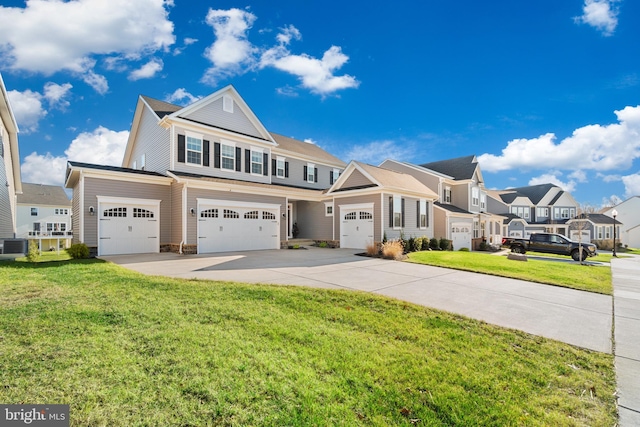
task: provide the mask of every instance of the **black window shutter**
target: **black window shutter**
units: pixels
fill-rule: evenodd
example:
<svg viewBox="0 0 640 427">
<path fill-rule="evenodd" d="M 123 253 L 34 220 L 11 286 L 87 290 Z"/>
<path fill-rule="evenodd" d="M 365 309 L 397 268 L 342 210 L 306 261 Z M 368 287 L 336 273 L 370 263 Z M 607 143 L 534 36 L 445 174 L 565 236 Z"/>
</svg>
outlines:
<svg viewBox="0 0 640 427">
<path fill-rule="evenodd" d="M 269 161 L 269 157 L 267 153 L 263 153 L 263 174 L 264 176 L 268 176 L 268 169 Z"/>
<path fill-rule="evenodd" d="M 203 144 L 203 166 L 210 166 L 210 142 L 204 139 Z"/>
<path fill-rule="evenodd" d="M 401 217 L 402 215 L 401 223 L 401 227 L 404 228 L 405 226 L 405 200 L 403 197 L 401 200 Z"/>
<path fill-rule="evenodd" d="M 288 178 L 289 176 L 289 162 L 285 162 L 285 178 Z"/>
<path fill-rule="evenodd" d="M 333 185 L 334 181 L 334 177 L 333 170 L 330 170 L 330 185 Z"/>
<path fill-rule="evenodd" d="M 250 150 L 246 149 L 245 150 L 245 173 L 250 173 L 251 171 L 251 154 Z"/>
<path fill-rule="evenodd" d="M 272 175 L 275 176 L 276 176 L 277 163 L 276 159 L 272 159 Z"/>
<path fill-rule="evenodd" d="M 185 135 L 178 135 L 178 162 L 185 163 L 185 156 L 186 158 L 185 149 Z"/>
<path fill-rule="evenodd" d="M 421 225 L 420 220 L 421 213 L 420 210 L 420 200 L 418 200 L 417 203 L 416 207 L 417 209 L 417 228 L 420 228 Z"/>
<path fill-rule="evenodd" d="M 214 142 L 214 167 L 216 168 L 220 168 L 221 166 L 221 150 L 220 143 Z"/>
<path fill-rule="evenodd" d="M 318 183 L 318 168 L 314 168 L 314 182 Z"/>
<path fill-rule="evenodd" d="M 236 160 L 235 158 L 236 164 L 236 171 L 241 172 L 241 160 L 242 150 L 240 147 L 236 147 Z"/>
<path fill-rule="evenodd" d="M 303 168 L 303 180 L 306 181 L 307 181 L 308 177 L 308 168 L 309 167 L 305 166 Z"/>
<path fill-rule="evenodd" d="M 394 211 L 393 200 L 393 196 L 392 196 L 390 197 L 389 198 L 389 227 L 392 228 L 393 228 L 394 224 Z"/>
</svg>

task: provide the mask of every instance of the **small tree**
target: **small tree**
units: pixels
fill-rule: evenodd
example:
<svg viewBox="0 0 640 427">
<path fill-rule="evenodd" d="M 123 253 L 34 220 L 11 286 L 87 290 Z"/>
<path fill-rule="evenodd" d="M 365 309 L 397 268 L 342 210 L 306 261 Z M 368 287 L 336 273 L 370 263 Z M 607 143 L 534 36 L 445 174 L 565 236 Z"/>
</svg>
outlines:
<svg viewBox="0 0 640 427">
<path fill-rule="evenodd" d="M 589 204 L 585 203 L 578 206 L 578 211 L 576 217 L 572 219 L 569 229 L 573 230 L 578 232 L 578 248 L 579 260 L 582 265 L 583 263 L 583 245 L 582 247 L 583 233 L 584 231 L 590 229 L 589 220 L 589 216 L 597 211 L 596 210 L 595 207 Z"/>
</svg>

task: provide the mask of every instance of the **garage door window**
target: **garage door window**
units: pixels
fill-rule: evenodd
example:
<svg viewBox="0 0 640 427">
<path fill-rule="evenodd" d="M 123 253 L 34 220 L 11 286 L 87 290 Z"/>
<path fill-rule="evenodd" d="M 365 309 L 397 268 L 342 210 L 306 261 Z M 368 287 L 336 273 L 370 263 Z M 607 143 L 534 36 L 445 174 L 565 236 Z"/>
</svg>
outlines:
<svg viewBox="0 0 640 427">
<path fill-rule="evenodd" d="M 218 209 L 209 209 L 201 212 L 200 215 L 201 218 L 218 218 Z"/>
<path fill-rule="evenodd" d="M 125 207 L 116 207 L 118 208 L 113 208 L 107 209 L 103 211 L 103 216 L 106 217 L 126 217 L 127 215 L 127 208 Z"/>
<path fill-rule="evenodd" d="M 144 209 L 138 208 L 134 208 L 133 211 L 133 217 L 136 218 L 154 218 L 154 213 L 151 211 Z"/>
<path fill-rule="evenodd" d="M 231 210 L 227 209 L 224 209 L 223 217 L 229 219 L 239 218 L 239 213 L 236 211 Z"/>
<path fill-rule="evenodd" d="M 357 213 L 355 212 L 351 212 L 345 215 L 345 220 L 356 220 L 357 218 Z"/>
<path fill-rule="evenodd" d="M 276 216 L 271 212 L 264 211 L 263 210 L 262 215 L 263 220 L 275 220 Z"/>
<path fill-rule="evenodd" d="M 246 212 L 244 215 L 244 219 L 259 219 L 259 213 L 257 210 L 255 211 Z"/>
<path fill-rule="evenodd" d="M 372 213 L 368 212 L 359 212 L 359 218 L 362 220 L 371 220 L 373 217 Z"/>
</svg>

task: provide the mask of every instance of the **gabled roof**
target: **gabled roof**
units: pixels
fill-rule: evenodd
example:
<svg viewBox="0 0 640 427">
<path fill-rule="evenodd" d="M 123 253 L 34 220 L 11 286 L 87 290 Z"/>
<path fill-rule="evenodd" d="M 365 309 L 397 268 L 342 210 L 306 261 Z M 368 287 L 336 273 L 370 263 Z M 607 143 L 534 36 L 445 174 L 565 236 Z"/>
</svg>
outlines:
<svg viewBox="0 0 640 427">
<path fill-rule="evenodd" d="M 141 98 L 145 101 L 158 117 L 160 119 L 169 114 L 171 114 L 182 109 L 183 107 L 149 97 L 147 96 L 141 95 Z"/>
<path fill-rule="evenodd" d="M 615 223 L 616 225 L 620 225 L 624 224 L 616 219 L 615 220 L 611 217 L 603 214 L 595 213 L 590 213 L 588 214 L 581 214 L 572 219 L 573 220 L 585 219 L 595 224 L 600 224 L 611 225 Z"/>
<path fill-rule="evenodd" d="M 17 195 L 17 203 L 22 204 L 56 206 L 71 206 L 71 202 L 64 190 L 64 187 L 59 186 L 28 183 L 23 183 L 23 193 Z"/>
<path fill-rule="evenodd" d="M 78 178 L 81 171 L 101 171 L 109 173 L 111 172 L 131 174 L 149 178 L 161 183 L 162 181 L 157 178 L 162 178 L 166 180 L 171 180 L 168 176 L 152 171 L 146 171 L 128 168 L 104 165 L 92 164 L 72 161 L 68 161 L 65 180 L 65 188 L 72 188 L 74 183 Z"/>
<path fill-rule="evenodd" d="M 513 221 L 519 220 L 527 224 L 529 223 L 524 219 L 520 217 L 515 214 L 511 213 L 507 213 L 505 214 L 500 214 L 505 217 L 507 217 L 503 220 L 503 224 L 505 224 L 505 225 L 510 223 Z"/>
<path fill-rule="evenodd" d="M 565 192 L 562 190 L 558 192 L 555 197 L 551 200 L 549 204 L 552 205 L 556 203 L 564 194 Z"/>
<path fill-rule="evenodd" d="M 478 163 L 475 155 L 466 156 L 422 164 L 420 166 L 452 177 L 457 180 L 465 180 L 472 179 L 478 167 Z"/>
<path fill-rule="evenodd" d="M 312 159 L 316 159 L 319 161 L 326 162 L 339 167 L 345 167 L 346 163 L 314 144 L 301 141 L 295 139 L 271 132 L 272 137 L 278 145 L 274 151 L 286 151 L 300 155 L 313 161 Z"/>
<path fill-rule="evenodd" d="M 514 188 L 509 190 L 519 193 L 524 196 L 529 198 L 533 204 L 538 205 L 543 198 L 554 188 L 560 188 L 553 184 L 548 183 L 546 184 L 542 184 L 530 186 Z"/>
<path fill-rule="evenodd" d="M 458 207 L 454 205 L 448 204 L 444 204 L 440 202 L 434 202 L 434 206 L 436 206 L 442 209 L 453 213 L 463 214 L 474 215 L 478 215 L 473 213 Z"/>
</svg>

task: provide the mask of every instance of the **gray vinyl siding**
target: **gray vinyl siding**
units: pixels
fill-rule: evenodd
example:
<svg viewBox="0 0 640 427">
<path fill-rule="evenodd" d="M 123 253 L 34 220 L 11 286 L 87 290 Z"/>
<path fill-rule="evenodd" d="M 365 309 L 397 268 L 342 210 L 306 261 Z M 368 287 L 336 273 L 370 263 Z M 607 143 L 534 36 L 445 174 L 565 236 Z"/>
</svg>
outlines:
<svg viewBox="0 0 640 427">
<path fill-rule="evenodd" d="M 405 220 L 404 227 L 400 229 L 395 229 L 389 226 L 390 219 L 389 202 L 389 198 L 394 196 L 389 193 L 383 193 L 383 222 L 384 230 L 389 240 L 399 238 L 402 231 L 405 239 L 412 237 L 433 237 L 434 224 L 433 211 L 433 205 L 431 201 L 427 201 L 428 225 L 427 229 L 419 229 L 417 221 L 417 198 L 402 196 L 405 201 L 404 204 L 405 209 L 404 214 Z"/>
<path fill-rule="evenodd" d="M 346 180 L 340 188 L 345 189 L 361 187 L 371 185 L 373 184 L 370 179 L 369 179 L 363 174 L 358 170 L 353 170 L 353 171 Z"/>
<path fill-rule="evenodd" d="M 491 213 L 500 214 L 502 214 L 509 213 L 509 209 L 507 205 L 497 200 L 492 197 L 487 196 L 487 211 Z"/>
<path fill-rule="evenodd" d="M 8 172 L 6 166 L 6 162 L 10 161 L 10 153 L 8 151 L 4 151 L 5 156 L 0 158 L 0 238 L 13 238 L 15 234 L 13 218 L 13 213 L 11 199 L 14 196 L 9 192 L 10 188 L 4 184 L 11 181 L 8 176 Z M 8 137 L 6 143 L 8 147 Z"/>
<path fill-rule="evenodd" d="M 381 242 L 383 237 L 381 231 L 383 218 L 381 214 L 382 208 L 380 198 L 380 194 L 373 194 L 369 195 L 334 198 L 334 214 L 335 240 L 340 240 L 341 232 L 342 216 L 343 214 L 340 208 L 341 205 L 347 205 L 369 203 L 373 203 L 374 205 L 373 213 L 374 225 L 374 241 Z"/>
<path fill-rule="evenodd" d="M 183 117 L 197 122 L 252 136 L 259 138 L 264 138 L 240 108 L 234 101 L 233 113 L 223 111 L 223 99 L 222 97 L 202 107 Z"/>
<path fill-rule="evenodd" d="M 215 200 L 234 201 L 255 203 L 280 204 L 280 214 L 279 218 L 280 224 L 280 240 L 286 240 L 286 222 L 282 215 L 287 209 L 286 199 L 283 197 L 276 197 L 257 194 L 236 193 L 225 191 L 220 191 L 191 188 L 187 188 L 187 204 L 186 211 L 189 212 L 191 208 L 197 210 L 197 198 Z M 187 215 L 187 244 L 197 244 L 197 216 Z"/>
<path fill-rule="evenodd" d="M 300 233 L 298 238 L 320 240 L 332 240 L 333 236 L 333 231 L 332 226 L 333 216 L 325 216 L 325 202 L 315 202 L 299 201 L 295 203 L 296 215 L 296 220 Z"/>
<path fill-rule="evenodd" d="M 145 170 L 163 173 L 170 169 L 170 130 L 159 127 L 157 116 L 153 113 L 145 106 L 141 116 L 140 125 L 132 154 L 129 163 L 126 167 L 132 168 L 135 160 L 137 163 L 137 168 L 141 169 L 141 158 L 144 153 L 145 157 Z"/>
<path fill-rule="evenodd" d="M 173 182 L 171 186 L 171 243 L 178 243 L 182 241 L 182 224 L 183 218 L 182 205 L 183 203 L 182 198 L 183 196 L 182 191 L 184 185 L 179 183 Z"/>
<path fill-rule="evenodd" d="M 525 237 L 525 225 L 520 221 L 510 222 L 508 229 L 508 237 L 512 237 L 512 232 L 520 232 L 522 237 Z"/>
<path fill-rule="evenodd" d="M 330 178 L 330 173 L 334 168 L 315 162 L 309 162 L 293 158 L 286 158 L 286 161 L 289 162 L 289 177 L 283 180 L 274 178 L 273 182 L 288 185 L 312 189 L 327 189 L 331 187 Z M 311 183 L 306 181 L 304 177 L 304 167 L 309 163 L 313 163 L 318 170 L 318 178 L 317 182 Z"/>
<path fill-rule="evenodd" d="M 73 235 L 72 240 L 73 243 L 80 243 L 80 221 L 81 215 L 86 214 L 80 210 L 80 189 L 79 191 L 80 180 L 78 180 L 76 186 L 72 190 L 72 217 L 71 219 Z"/>
<path fill-rule="evenodd" d="M 121 197 L 124 198 L 161 200 L 160 207 L 160 244 L 175 243 L 171 241 L 171 195 L 170 186 L 146 183 L 142 183 L 86 177 L 84 180 L 84 204 L 81 208 L 84 214 L 84 243 L 88 246 L 98 246 L 97 236 L 98 232 L 98 219 L 99 217 L 97 196 Z M 88 214 L 90 206 L 94 206 L 97 214 L 92 216 Z"/>
<path fill-rule="evenodd" d="M 241 148 L 241 171 L 233 171 L 215 167 L 215 152 L 214 143 L 221 143 L 221 137 L 208 134 L 203 134 L 203 140 L 210 141 L 210 157 L 209 166 L 198 166 L 187 163 L 178 162 L 178 152 L 177 147 L 178 139 L 177 135 L 185 135 L 185 130 L 177 126 L 174 141 L 174 157 L 175 155 L 174 169 L 177 171 L 214 177 L 262 183 L 271 183 L 271 153 L 268 147 L 253 145 L 236 141 L 231 138 L 224 138 L 226 141 L 233 142 L 237 148 Z M 245 171 L 245 150 L 252 148 L 261 148 L 263 152 L 269 155 L 267 175 L 255 175 Z"/>
</svg>

